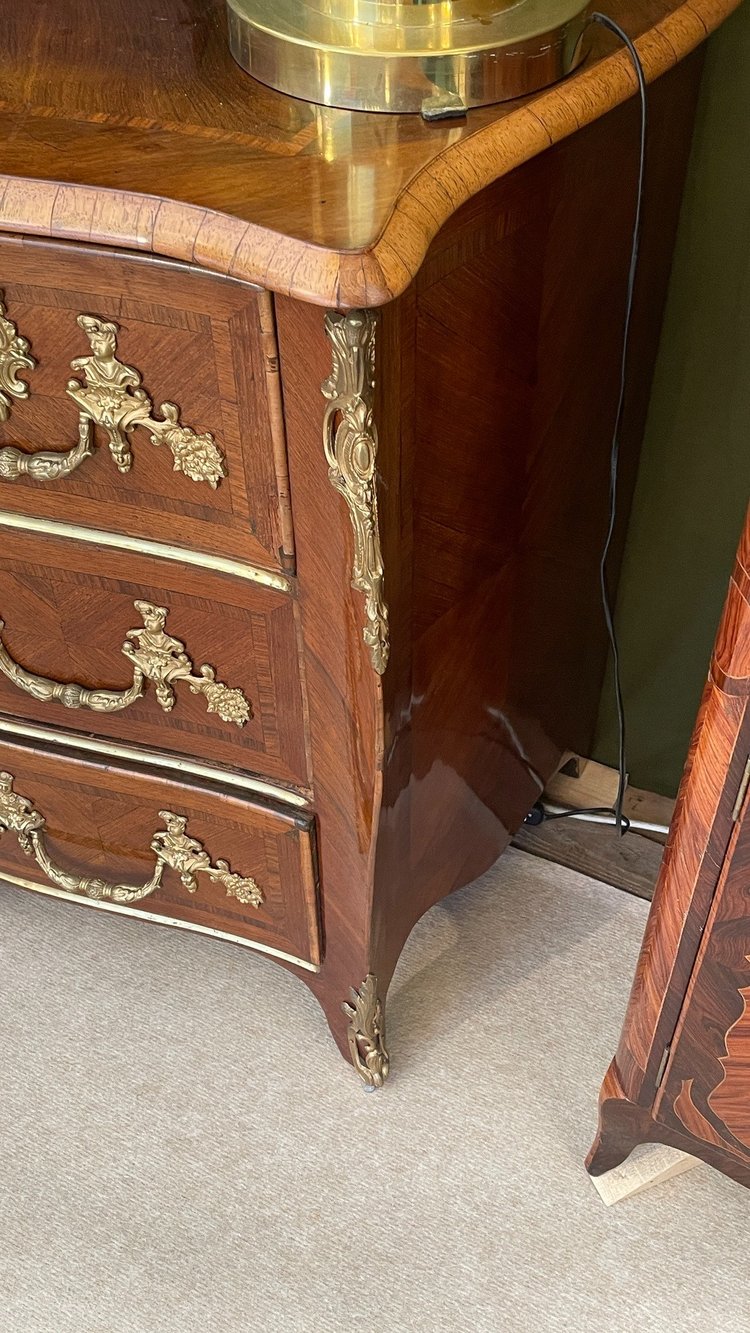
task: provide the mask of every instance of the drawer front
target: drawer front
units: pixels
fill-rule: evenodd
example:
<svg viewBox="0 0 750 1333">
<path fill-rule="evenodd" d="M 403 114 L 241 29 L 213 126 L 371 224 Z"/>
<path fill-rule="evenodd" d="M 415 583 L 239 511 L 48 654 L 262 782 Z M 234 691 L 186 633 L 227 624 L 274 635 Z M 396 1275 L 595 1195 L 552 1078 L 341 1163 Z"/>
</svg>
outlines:
<svg viewBox="0 0 750 1333">
<path fill-rule="evenodd" d="M 0 289 L 7 313 L 0 325 L 0 411 L 0 509 L 144 538 L 268 568 L 289 566 L 292 554 L 283 428 L 270 297 L 252 288 L 174 264 L 77 247 L 0 237 Z"/>
<path fill-rule="evenodd" d="M 314 823 L 309 815 L 294 814 L 211 790 L 20 746 L 0 742 L 0 879 L 70 898 L 228 936 L 316 968 L 320 961 L 317 890 L 315 878 Z"/>
<path fill-rule="evenodd" d="M 15 718 L 195 758 L 211 765 L 225 765 L 304 788 L 309 785 L 298 646 L 296 602 L 288 593 L 244 579 L 177 565 L 175 561 L 125 554 L 74 541 L 13 532 L 0 549 L 0 712 Z"/>
</svg>

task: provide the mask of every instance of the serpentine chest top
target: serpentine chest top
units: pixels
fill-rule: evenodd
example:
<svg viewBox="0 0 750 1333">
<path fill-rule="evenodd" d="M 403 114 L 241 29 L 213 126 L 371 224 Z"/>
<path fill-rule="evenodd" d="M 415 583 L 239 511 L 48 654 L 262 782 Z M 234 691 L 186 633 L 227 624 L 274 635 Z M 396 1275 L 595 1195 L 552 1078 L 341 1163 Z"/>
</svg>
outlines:
<svg viewBox="0 0 750 1333">
<path fill-rule="evenodd" d="M 593 37 L 590 59 L 562 86 L 448 123 L 320 109 L 260 87 L 230 59 L 221 0 L 163 0 L 157 23 L 149 0 L 30 0 L 8 7 L 0 20 L 0 870 L 6 893 L 22 887 L 238 941 L 294 970 L 318 996 L 338 1044 L 370 1087 L 388 1074 L 383 1001 L 405 937 L 429 906 L 490 866 L 568 747 L 587 750 L 605 661 L 596 572 L 606 517 L 608 465 L 637 162 L 637 119 L 629 61 L 605 33 Z M 702 42 L 734 0 L 647 0 L 614 12 L 636 39 L 652 86 L 649 177 L 636 343 L 623 438 L 623 519 L 635 469 L 690 137 Z"/>
</svg>

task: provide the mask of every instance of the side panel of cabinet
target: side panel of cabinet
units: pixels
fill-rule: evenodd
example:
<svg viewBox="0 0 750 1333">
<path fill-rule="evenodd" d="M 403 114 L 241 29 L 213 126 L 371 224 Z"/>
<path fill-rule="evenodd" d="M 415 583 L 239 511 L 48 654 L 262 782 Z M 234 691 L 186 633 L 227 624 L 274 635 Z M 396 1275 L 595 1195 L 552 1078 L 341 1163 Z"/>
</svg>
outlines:
<svg viewBox="0 0 750 1333">
<path fill-rule="evenodd" d="M 686 1131 L 698 1140 L 732 1154 L 750 1165 L 750 814 L 746 803 L 744 815 L 736 830 L 718 888 L 672 1046 L 672 1054 L 656 1109 L 657 1120 L 679 1131 Z"/>
<path fill-rule="evenodd" d="M 616 1062 L 618 1080 L 628 1098 L 644 1107 L 652 1102 L 665 1047 L 671 1042 L 714 899 L 718 877 L 736 833 L 731 819 L 750 746 L 750 715 L 748 711 L 750 672 L 750 513 L 743 531 L 673 819 L 636 972 Z"/>
<path fill-rule="evenodd" d="M 586 751 L 594 727 L 607 651 L 597 571 L 608 518 L 609 454 L 617 401 L 621 331 L 611 312 L 624 306 L 637 170 L 637 109 L 632 102 L 503 178 L 463 207 L 441 232 L 409 293 L 379 316 L 377 350 L 380 512 L 393 652 L 383 682 L 386 716 L 386 757 L 376 900 L 387 942 L 386 973 L 416 919 L 440 897 L 482 874 L 506 846 L 568 747 Z M 620 522 L 608 573 L 614 589 L 645 415 L 690 136 L 700 66 L 688 61 L 652 90 L 653 138 L 643 256 L 621 457 Z M 404 889 L 403 866 L 409 862 L 408 889 Z"/>
</svg>

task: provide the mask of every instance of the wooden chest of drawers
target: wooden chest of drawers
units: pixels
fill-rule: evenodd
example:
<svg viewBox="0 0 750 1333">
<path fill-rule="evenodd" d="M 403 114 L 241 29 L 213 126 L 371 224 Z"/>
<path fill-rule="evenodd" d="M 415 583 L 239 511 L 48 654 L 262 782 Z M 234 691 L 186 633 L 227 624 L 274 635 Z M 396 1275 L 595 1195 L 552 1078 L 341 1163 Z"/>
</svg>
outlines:
<svg viewBox="0 0 750 1333">
<path fill-rule="evenodd" d="M 533 803 L 565 747 L 587 749 L 607 653 L 598 607 L 597 563 L 606 523 L 608 468 L 636 169 L 637 125 L 626 60 L 599 37 L 589 66 L 531 103 L 475 111 L 464 126 L 325 111 L 261 89 L 230 61 L 220 0 L 189 9 L 167 0 L 157 24 L 146 0 L 98 6 L 93 0 L 40 0 L 5 17 L 12 34 L 0 52 L 0 290 L 0 877 L 7 883 L 242 941 L 296 971 L 320 999 L 338 1044 L 370 1087 L 388 1074 L 382 1007 L 407 934 L 430 905 L 489 867 Z M 623 17 L 640 39 L 652 91 L 653 132 L 643 278 L 623 450 L 623 524 L 635 467 L 685 166 L 700 58 L 680 62 L 724 14 L 715 0 L 669 10 L 652 0 Z M 43 33 L 57 33 L 54 64 L 39 65 Z"/>
</svg>

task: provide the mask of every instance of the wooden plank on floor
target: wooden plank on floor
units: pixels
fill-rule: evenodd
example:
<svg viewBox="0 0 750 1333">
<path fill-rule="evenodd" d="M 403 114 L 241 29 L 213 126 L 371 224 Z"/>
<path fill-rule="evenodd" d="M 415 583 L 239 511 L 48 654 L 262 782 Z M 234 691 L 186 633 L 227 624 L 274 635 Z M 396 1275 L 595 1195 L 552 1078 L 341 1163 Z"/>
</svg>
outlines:
<svg viewBox="0 0 750 1333">
<path fill-rule="evenodd" d="M 589 1177 L 604 1202 L 608 1206 L 629 1198 L 702 1164 L 698 1159 L 668 1146 L 657 1144 L 648 1144 L 639 1149 L 621 1165 L 602 1175 Z"/>
<path fill-rule="evenodd" d="M 547 821 L 537 826 L 521 826 L 513 840 L 513 845 L 532 854 L 580 872 L 645 899 L 651 899 L 659 870 L 663 849 L 659 844 L 631 832 L 620 838 L 614 826 L 590 823 L 579 819 L 565 818 Z"/>
<path fill-rule="evenodd" d="M 568 751 L 562 755 L 560 769 L 550 778 L 543 795 L 543 802 L 554 807 L 582 809 L 614 806 L 617 796 L 619 777 L 617 770 Z M 637 830 L 642 837 L 664 844 L 674 811 L 674 799 L 628 785 L 624 794 L 623 811 L 630 821 L 657 827 Z"/>
<path fill-rule="evenodd" d="M 675 800 L 646 790 L 629 787 L 625 795 L 624 812 L 629 819 L 643 823 L 648 823 L 668 828 L 674 814 Z M 662 843 L 666 842 L 666 835 L 658 832 L 643 830 L 639 830 L 642 836 Z"/>
<path fill-rule="evenodd" d="M 544 794 L 544 800 L 567 807 L 583 808 L 588 807 L 611 807 L 616 799 L 619 782 L 619 776 L 617 770 L 567 751 L 562 757 L 560 769 L 549 779 Z"/>
</svg>

